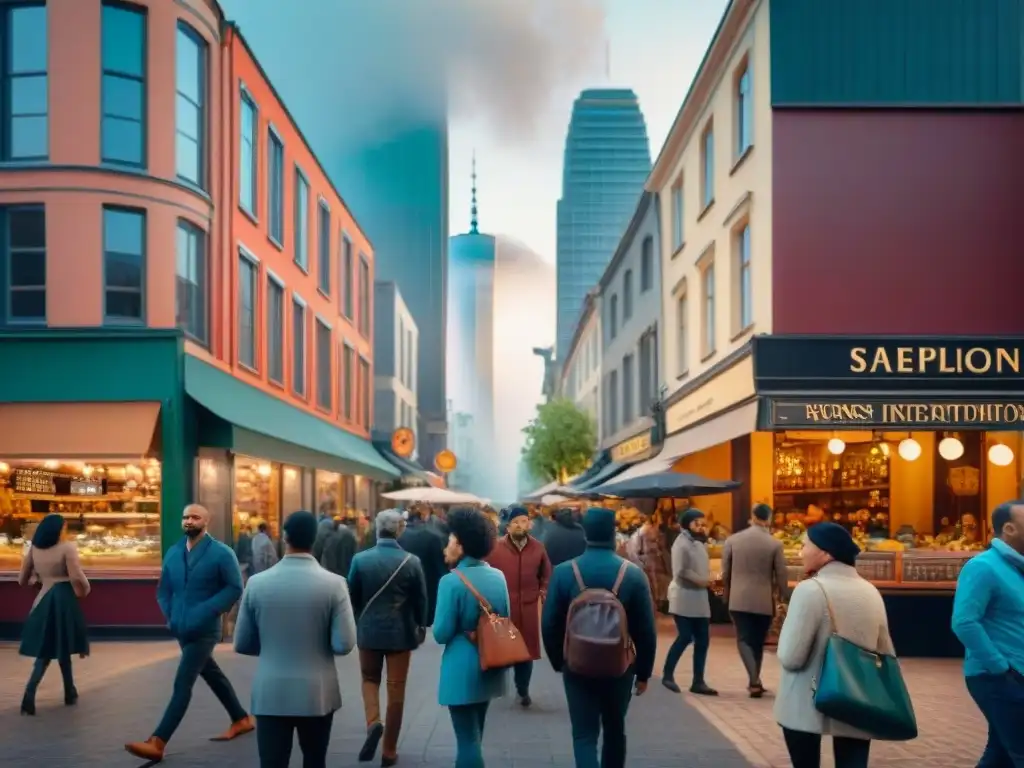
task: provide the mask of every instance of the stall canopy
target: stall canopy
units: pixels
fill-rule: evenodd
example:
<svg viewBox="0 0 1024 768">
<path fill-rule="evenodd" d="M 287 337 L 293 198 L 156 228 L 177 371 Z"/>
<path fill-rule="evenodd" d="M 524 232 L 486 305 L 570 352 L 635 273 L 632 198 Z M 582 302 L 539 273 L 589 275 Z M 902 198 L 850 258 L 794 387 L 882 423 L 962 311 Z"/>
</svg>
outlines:
<svg viewBox="0 0 1024 768">
<path fill-rule="evenodd" d="M 614 461 L 607 464 L 598 472 L 591 477 L 586 482 L 580 483 L 575 483 L 559 490 L 558 493 L 569 496 L 580 495 L 586 494 L 601 485 L 611 480 L 627 468 L 630 464 L 617 462 Z"/>
<path fill-rule="evenodd" d="M 373 440 L 373 445 L 380 454 L 401 473 L 403 481 L 412 481 L 424 485 L 433 485 L 430 475 L 415 459 L 401 457 L 392 451 L 389 440 Z"/>
<path fill-rule="evenodd" d="M 69 403 L 0 403 L 0 457 L 11 459 L 37 459 L 53 457 L 64 459 L 136 459 L 151 455 L 159 441 L 157 428 L 161 405 L 154 402 L 73 402 Z"/>
<path fill-rule="evenodd" d="M 489 501 L 468 493 L 460 492 L 442 488 L 428 487 L 411 488 L 380 494 L 385 498 L 393 501 L 430 503 L 437 504 L 487 504 Z"/>
<path fill-rule="evenodd" d="M 188 396 L 204 409 L 221 421 L 226 429 L 209 429 L 201 439 L 202 444 L 226 448 L 259 458 L 348 474 L 362 475 L 377 480 L 393 479 L 400 472 L 380 455 L 371 442 L 246 384 L 238 379 L 191 355 L 185 355 L 185 389 Z"/>
</svg>

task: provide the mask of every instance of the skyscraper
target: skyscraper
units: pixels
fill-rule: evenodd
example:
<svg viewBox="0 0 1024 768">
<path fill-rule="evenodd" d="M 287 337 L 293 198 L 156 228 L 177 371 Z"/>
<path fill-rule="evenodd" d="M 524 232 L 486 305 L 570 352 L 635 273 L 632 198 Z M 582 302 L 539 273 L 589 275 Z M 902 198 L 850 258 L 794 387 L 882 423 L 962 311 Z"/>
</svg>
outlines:
<svg viewBox="0 0 1024 768">
<path fill-rule="evenodd" d="M 652 164 L 645 121 L 635 93 L 629 89 L 587 89 L 576 99 L 568 128 L 563 165 L 563 188 L 557 211 L 557 330 L 556 359 L 564 356 L 571 341 L 587 292 L 596 284 L 608 263 L 633 212 Z"/>
</svg>

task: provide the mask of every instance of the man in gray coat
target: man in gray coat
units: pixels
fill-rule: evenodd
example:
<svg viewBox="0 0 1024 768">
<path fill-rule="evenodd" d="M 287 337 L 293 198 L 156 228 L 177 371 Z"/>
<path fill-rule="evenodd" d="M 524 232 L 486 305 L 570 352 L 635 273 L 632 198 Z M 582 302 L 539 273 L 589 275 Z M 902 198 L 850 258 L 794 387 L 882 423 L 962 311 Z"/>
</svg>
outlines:
<svg viewBox="0 0 1024 768">
<path fill-rule="evenodd" d="M 297 731 L 306 768 L 325 768 L 334 712 L 342 705 L 334 656 L 350 654 L 356 644 L 356 625 L 345 579 L 322 568 L 310 553 L 318 532 L 315 515 L 302 510 L 289 516 L 284 525 L 285 556 L 276 566 L 249 579 L 241 603 L 234 638 L 236 653 L 260 657 L 252 687 L 252 712 L 256 716 L 257 738 L 261 768 L 288 768 L 294 736 Z"/>
<path fill-rule="evenodd" d="M 758 504 L 754 508 L 747 528 L 728 537 L 723 548 L 722 564 L 725 598 L 736 631 L 739 654 L 748 674 L 748 692 L 752 698 L 760 698 L 765 692 L 760 676 L 765 642 L 772 623 L 776 605 L 776 592 L 784 599 L 788 590 L 788 574 L 783 544 L 772 536 L 769 529 L 774 512 L 767 504 Z"/>
<path fill-rule="evenodd" d="M 715 696 L 718 692 L 705 683 L 705 670 L 710 641 L 710 602 L 708 588 L 710 581 L 710 562 L 706 547 L 707 527 L 704 513 L 692 507 L 680 515 L 681 532 L 673 544 L 671 552 L 672 576 L 668 591 L 668 608 L 677 628 L 677 637 L 668 651 L 663 669 L 662 684 L 669 690 L 678 693 L 680 689 L 674 678 L 675 668 L 690 643 L 694 645 L 692 683 L 689 690 L 693 694 Z"/>
</svg>

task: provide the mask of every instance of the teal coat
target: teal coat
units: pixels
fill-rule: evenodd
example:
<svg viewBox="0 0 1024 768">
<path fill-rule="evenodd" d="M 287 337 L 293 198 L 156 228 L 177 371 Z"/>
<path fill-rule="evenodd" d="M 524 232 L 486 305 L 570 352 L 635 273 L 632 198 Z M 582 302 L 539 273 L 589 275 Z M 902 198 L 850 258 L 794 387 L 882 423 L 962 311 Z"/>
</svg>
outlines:
<svg viewBox="0 0 1024 768">
<path fill-rule="evenodd" d="M 183 643 L 203 638 L 221 637 L 221 615 L 228 612 L 242 595 L 242 579 L 237 557 L 230 547 L 207 534 L 188 552 L 185 537 L 170 547 L 164 557 L 157 593 L 157 600 L 172 636 Z"/>
<path fill-rule="evenodd" d="M 433 633 L 435 640 L 445 646 L 441 664 L 438 699 L 441 706 L 459 706 L 485 702 L 506 695 L 508 670 L 504 669 L 481 672 L 477 648 L 465 634 L 476 630 L 480 614 L 479 604 L 456 573 L 452 572 L 442 577 L 439 583 Z M 464 558 L 457 567 L 489 603 L 498 614 L 507 617 L 510 609 L 507 585 L 503 573 L 479 560 Z"/>
</svg>

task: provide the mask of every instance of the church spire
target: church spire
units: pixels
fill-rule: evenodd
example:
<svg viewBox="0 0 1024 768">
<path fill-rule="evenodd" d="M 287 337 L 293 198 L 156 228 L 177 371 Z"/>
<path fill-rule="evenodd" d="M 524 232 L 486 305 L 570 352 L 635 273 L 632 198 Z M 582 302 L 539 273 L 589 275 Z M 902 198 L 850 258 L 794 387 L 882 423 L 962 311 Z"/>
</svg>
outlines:
<svg viewBox="0 0 1024 768">
<path fill-rule="evenodd" d="M 474 149 L 472 160 L 472 172 L 471 176 L 472 182 L 472 186 L 470 234 L 479 234 L 478 223 L 477 190 L 477 183 L 476 160 L 475 151 Z"/>
</svg>

